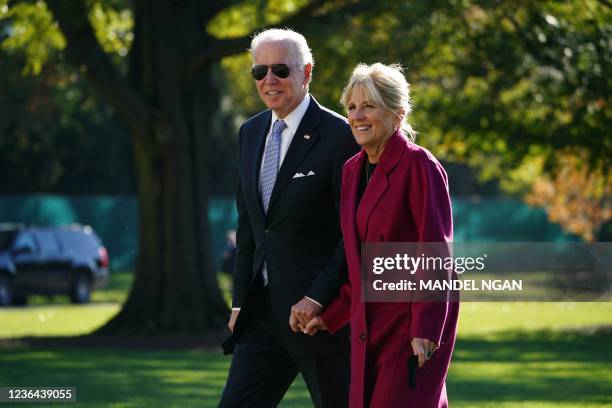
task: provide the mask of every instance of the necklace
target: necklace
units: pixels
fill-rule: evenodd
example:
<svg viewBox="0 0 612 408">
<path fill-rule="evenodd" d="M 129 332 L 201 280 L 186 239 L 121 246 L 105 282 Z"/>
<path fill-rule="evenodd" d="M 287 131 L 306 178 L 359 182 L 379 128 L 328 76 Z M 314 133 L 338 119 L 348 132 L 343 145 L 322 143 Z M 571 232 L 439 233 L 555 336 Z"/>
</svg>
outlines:
<svg viewBox="0 0 612 408">
<path fill-rule="evenodd" d="M 366 185 L 370 183 L 369 182 L 371 177 L 371 171 L 369 162 L 366 160 L 365 172 L 366 174 Z"/>
</svg>

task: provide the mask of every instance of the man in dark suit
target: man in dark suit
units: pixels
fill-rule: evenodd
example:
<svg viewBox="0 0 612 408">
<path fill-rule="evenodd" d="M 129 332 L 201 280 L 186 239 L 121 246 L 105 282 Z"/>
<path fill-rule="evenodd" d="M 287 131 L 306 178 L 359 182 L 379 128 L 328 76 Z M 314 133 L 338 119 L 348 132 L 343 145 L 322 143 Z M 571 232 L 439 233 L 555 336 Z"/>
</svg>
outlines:
<svg viewBox="0 0 612 408">
<path fill-rule="evenodd" d="M 312 337 L 299 333 L 309 320 L 320 312 L 335 295 L 346 279 L 346 269 L 339 228 L 338 209 L 342 166 L 358 149 L 345 118 L 319 105 L 308 92 L 313 66 L 312 55 L 303 36 L 293 31 L 272 29 L 254 36 L 251 46 L 253 61 L 252 73 L 260 97 L 269 109 L 243 123 L 239 133 L 240 151 L 240 180 L 237 198 L 238 220 L 232 315 L 228 324 L 236 346 L 219 407 L 270 407 L 278 405 L 298 373 L 302 373 L 315 407 L 347 407 L 348 385 L 348 342 L 346 330 L 331 336 L 323 331 Z"/>
</svg>

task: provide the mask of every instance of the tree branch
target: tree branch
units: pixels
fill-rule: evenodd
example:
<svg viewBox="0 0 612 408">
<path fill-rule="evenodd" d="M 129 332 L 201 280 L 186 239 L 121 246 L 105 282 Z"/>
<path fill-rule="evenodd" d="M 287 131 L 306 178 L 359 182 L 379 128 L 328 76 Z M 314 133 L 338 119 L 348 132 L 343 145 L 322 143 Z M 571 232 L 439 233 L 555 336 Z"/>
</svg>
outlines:
<svg viewBox="0 0 612 408">
<path fill-rule="evenodd" d="M 344 2 L 343 4 L 330 10 L 325 10 L 325 5 L 332 3 L 328 0 L 314 0 L 307 5 L 278 23 L 258 28 L 246 36 L 233 38 L 219 39 L 213 39 L 206 49 L 190 58 L 187 65 L 189 71 L 199 70 L 204 66 L 225 57 L 238 54 L 247 50 L 254 34 L 265 29 L 288 27 L 299 31 L 303 31 L 315 21 L 318 23 L 324 23 L 332 20 L 341 15 L 353 15 L 372 7 L 372 3 L 368 1 L 356 1 L 352 0 Z"/>
<path fill-rule="evenodd" d="M 199 10 L 198 14 L 200 21 L 207 22 L 222 11 L 232 6 L 240 3 L 240 0 L 218 0 L 211 2 L 204 2 L 200 0 L 196 0 Z"/>
<path fill-rule="evenodd" d="M 86 75 L 96 89 L 102 96 L 127 122 L 130 127 L 136 128 L 151 119 L 153 112 L 146 103 L 120 74 L 116 70 L 96 39 L 93 29 L 89 20 L 87 7 L 84 1 L 78 0 L 47 0 L 47 4 L 57 20 L 67 42 L 66 53 L 68 60 L 77 67 L 84 67 Z"/>
</svg>

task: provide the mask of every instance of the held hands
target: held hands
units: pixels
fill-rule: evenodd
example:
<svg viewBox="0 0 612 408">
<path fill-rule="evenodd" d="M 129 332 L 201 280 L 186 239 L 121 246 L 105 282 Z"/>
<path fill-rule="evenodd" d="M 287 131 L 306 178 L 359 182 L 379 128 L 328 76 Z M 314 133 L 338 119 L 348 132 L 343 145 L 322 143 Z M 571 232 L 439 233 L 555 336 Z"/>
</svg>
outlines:
<svg viewBox="0 0 612 408">
<path fill-rule="evenodd" d="M 434 352 L 437 348 L 436 344 L 427 339 L 421 338 L 413 338 L 411 342 L 414 354 L 418 356 L 418 364 L 421 368 L 432 356 Z"/>
<path fill-rule="evenodd" d="M 292 307 L 289 322 L 291 329 L 295 332 L 301 331 L 306 333 L 306 329 L 312 319 L 316 317 L 322 310 L 321 306 L 309 299 L 305 297 Z M 312 333 L 313 335 L 316 331 Z"/>
<path fill-rule="evenodd" d="M 303 331 L 304 333 L 312 336 L 316 334 L 318 330 L 327 330 L 327 328 L 324 321 L 318 316 L 317 316 L 310 320 L 310 321 L 304 329 Z"/>
</svg>

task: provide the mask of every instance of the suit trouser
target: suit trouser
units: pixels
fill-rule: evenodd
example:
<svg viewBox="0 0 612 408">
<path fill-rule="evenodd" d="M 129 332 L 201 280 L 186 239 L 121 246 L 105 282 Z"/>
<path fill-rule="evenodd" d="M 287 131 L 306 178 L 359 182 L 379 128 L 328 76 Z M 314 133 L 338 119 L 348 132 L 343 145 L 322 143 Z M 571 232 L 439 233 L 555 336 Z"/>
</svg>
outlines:
<svg viewBox="0 0 612 408">
<path fill-rule="evenodd" d="M 299 372 L 302 374 L 314 405 L 318 407 L 342 408 L 348 406 L 349 366 L 349 350 L 339 353 L 306 354 L 289 351 L 283 347 L 274 335 L 270 309 L 270 301 L 268 291 L 258 278 L 254 284 L 255 293 L 249 299 L 248 312 L 240 338 L 235 348 L 225 387 L 218 406 L 223 408 L 246 407 L 277 407 Z"/>
</svg>

